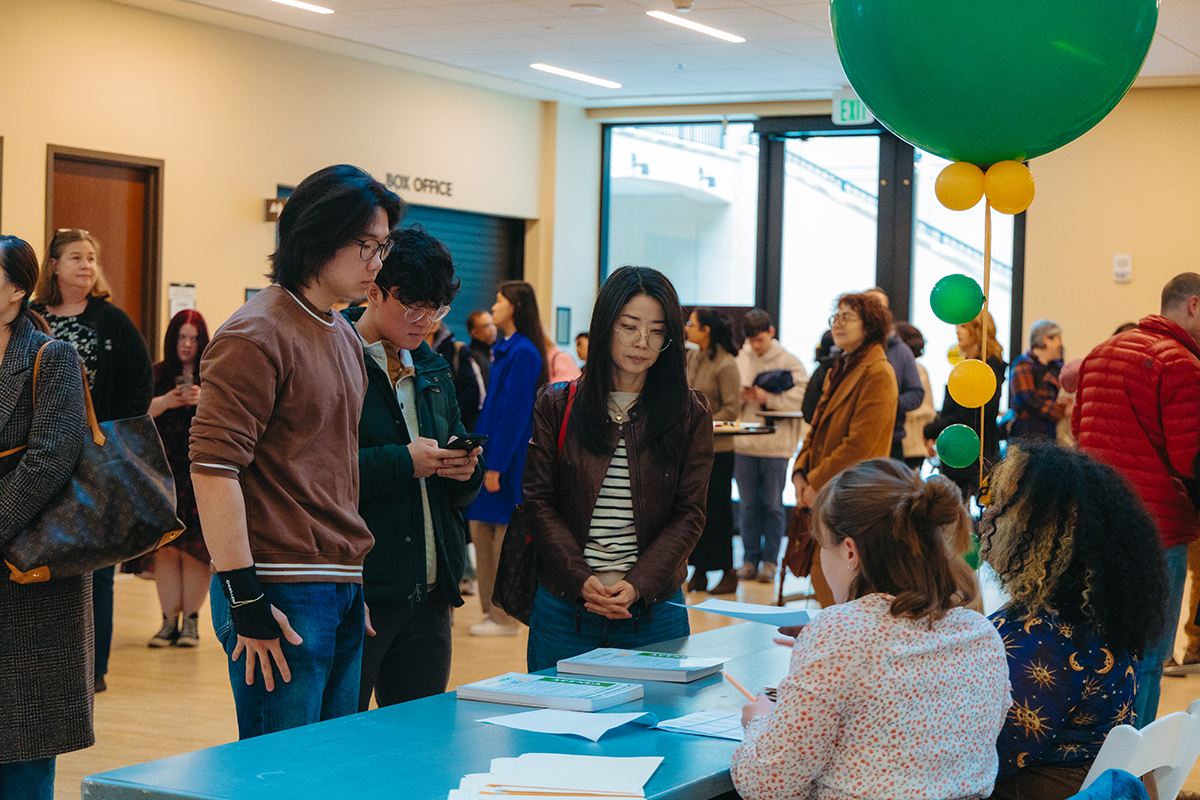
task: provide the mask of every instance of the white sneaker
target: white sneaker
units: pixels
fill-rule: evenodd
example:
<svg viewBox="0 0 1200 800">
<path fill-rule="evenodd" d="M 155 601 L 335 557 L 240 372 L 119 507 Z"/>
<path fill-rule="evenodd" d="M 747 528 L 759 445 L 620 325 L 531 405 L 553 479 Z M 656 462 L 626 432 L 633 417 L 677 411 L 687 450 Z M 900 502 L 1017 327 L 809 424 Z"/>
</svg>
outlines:
<svg viewBox="0 0 1200 800">
<path fill-rule="evenodd" d="M 469 627 L 469 631 L 472 636 L 517 636 L 519 632 L 519 627 L 515 626 L 507 626 L 490 620 L 486 619 Z"/>
</svg>

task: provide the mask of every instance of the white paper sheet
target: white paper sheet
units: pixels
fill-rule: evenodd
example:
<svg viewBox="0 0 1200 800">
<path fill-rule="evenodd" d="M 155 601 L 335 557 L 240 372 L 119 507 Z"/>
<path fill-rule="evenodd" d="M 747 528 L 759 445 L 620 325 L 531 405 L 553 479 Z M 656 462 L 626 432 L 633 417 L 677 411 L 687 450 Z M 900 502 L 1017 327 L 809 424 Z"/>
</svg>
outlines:
<svg viewBox="0 0 1200 800">
<path fill-rule="evenodd" d="M 553 709 L 542 709 L 527 712 L 505 715 L 478 720 L 482 722 L 527 731 L 576 736 L 596 742 L 606 733 L 618 727 L 632 723 L 654 726 L 659 720 L 653 713 L 628 712 L 620 713 L 581 712 Z"/>
<path fill-rule="evenodd" d="M 615 757 L 587 756 L 547 753 L 526 753 L 517 758 L 512 768 L 499 773 L 494 759 L 492 767 L 492 775 L 508 787 L 535 787 L 582 792 L 620 793 L 636 796 L 642 794 L 644 785 L 662 762 L 663 757 Z"/>
<path fill-rule="evenodd" d="M 800 609 L 788 607 L 768 606 L 716 599 L 710 599 L 702 603 L 694 605 L 677 604 L 692 610 L 703 611 L 729 617 L 758 622 L 779 627 L 802 625 L 810 623 L 820 609 Z"/>
<path fill-rule="evenodd" d="M 661 730 L 738 741 L 742 741 L 744 732 L 741 723 L 741 710 L 727 707 L 720 707 L 660 722 L 656 727 Z"/>
</svg>

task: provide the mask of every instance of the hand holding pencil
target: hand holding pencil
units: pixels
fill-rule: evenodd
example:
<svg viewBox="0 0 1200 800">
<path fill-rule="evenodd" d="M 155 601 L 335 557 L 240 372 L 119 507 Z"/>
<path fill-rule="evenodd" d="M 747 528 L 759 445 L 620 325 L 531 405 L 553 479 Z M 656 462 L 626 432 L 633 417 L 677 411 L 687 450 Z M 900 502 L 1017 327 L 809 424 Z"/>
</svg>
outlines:
<svg viewBox="0 0 1200 800">
<path fill-rule="evenodd" d="M 744 728 L 752 718 L 773 713 L 776 703 L 764 694 L 760 694 L 755 698 L 740 682 L 727 673 L 723 673 L 725 678 L 750 701 L 742 709 L 742 724 Z"/>
</svg>

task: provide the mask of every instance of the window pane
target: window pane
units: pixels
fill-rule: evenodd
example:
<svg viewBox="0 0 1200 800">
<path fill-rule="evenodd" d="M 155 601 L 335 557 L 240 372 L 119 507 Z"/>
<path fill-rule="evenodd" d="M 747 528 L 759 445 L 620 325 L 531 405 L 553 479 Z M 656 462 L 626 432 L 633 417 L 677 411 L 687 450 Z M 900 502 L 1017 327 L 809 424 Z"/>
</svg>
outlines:
<svg viewBox="0 0 1200 800">
<path fill-rule="evenodd" d="M 785 348 L 799 357 L 811 374 L 815 366 L 814 353 L 840 294 L 872 288 L 876 282 L 877 201 L 879 143 L 878 135 L 818 137 L 786 140 L 782 265 L 780 341 Z"/>
<path fill-rule="evenodd" d="M 755 296 L 755 244 L 757 231 L 758 147 L 751 123 L 711 124 L 613 127 L 610 131 L 609 200 L 605 275 L 625 264 L 648 265 L 661 271 L 673 281 L 683 305 L 753 305 Z"/>
<path fill-rule="evenodd" d="M 957 345 L 955 326 L 942 322 L 933 314 L 929 301 L 930 292 L 937 281 L 949 274 L 966 274 L 983 286 L 984 205 L 982 201 L 974 208 L 967 211 L 951 211 L 938 201 L 934 189 L 936 179 L 941 170 L 951 162 L 918 150 L 915 154 L 915 216 L 911 310 L 912 322 L 922 333 L 926 341 L 925 354 L 921 361 L 928 371 L 936 408 L 941 409 L 947 379 L 952 368 L 947 358 L 950 348 Z M 988 308 L 996 323 L 998 338 L 1005 350 L 1004 360 L 1011 363 L 1013 355 L 1007 352 L 1011 322 L 1011 303 L 1013 216 L 992 211 L 991 268 Z M 1001 403 L 1001 411 L 1007 408 L 1007 381 Z"/>
</svg>

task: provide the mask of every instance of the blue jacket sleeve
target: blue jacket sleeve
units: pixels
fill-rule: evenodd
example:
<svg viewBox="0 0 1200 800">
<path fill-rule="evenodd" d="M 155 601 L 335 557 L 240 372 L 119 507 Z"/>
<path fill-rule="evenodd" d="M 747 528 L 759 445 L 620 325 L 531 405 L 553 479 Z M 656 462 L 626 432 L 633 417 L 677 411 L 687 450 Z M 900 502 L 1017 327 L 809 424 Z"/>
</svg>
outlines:
<svg viewBox="0 0 1200 800">
<path fill-rule="evenodd" d="M 505 357 L 508 362 L 504 382 L 498 385 L 494 391 L 501 406 L 499 417 L 502 423 L 488 433 L 490 437 L 485 452 L 488 469 L 506 474 L 519 447 L 527 447 L 538 380 L 542 367 L 541 357 L 536 348 L 531 345 L 527 347 L 516 347 Z"/>
<path fill-rule="evenodd" d="M 888 350 L 887 355 L 895 370 L 899 392 L 898 403 L 898 412 L 902 415 L 919 407 L 924 399 L 924 391 L 914 357 L 911 350 L 907 345 Z"/>
</svg>

